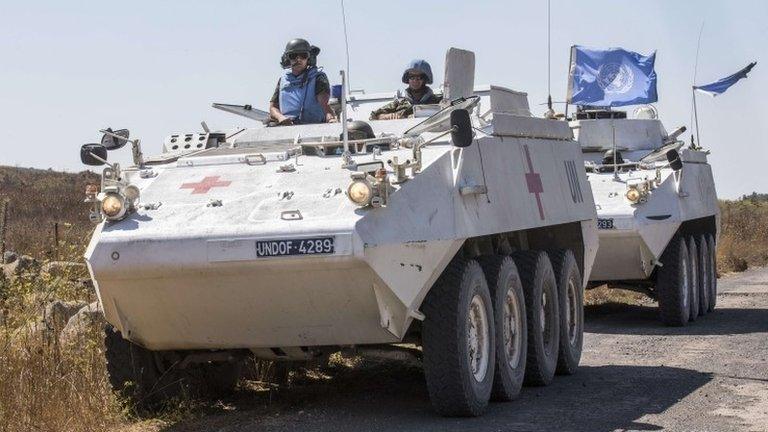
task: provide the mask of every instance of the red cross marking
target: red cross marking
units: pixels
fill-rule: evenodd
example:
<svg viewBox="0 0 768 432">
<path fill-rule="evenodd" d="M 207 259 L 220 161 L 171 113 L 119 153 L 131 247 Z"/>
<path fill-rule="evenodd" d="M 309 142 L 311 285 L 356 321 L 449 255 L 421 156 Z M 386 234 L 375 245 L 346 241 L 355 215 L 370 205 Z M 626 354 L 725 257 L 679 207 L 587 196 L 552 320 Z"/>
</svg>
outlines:
<svg viewBox="0 0 768 432">
<path fill-rule="evenodd" d="M 545 216 L 540 194 L 544 193 L 543 186 L 540 174 L 535 172 L 534 171 L 528 145 L 523 145 L 525 153 L 528 168 L 528 172 L 525 173 L 526 181 L 529 193 L 535 194 L 536 199 L 541 220 L 544 220 Z"/>
<path fill-rule="evenodd" d="M 215 187 L 226 187 L 230 185 L 232 181 L 219 181 L 220 176 L 211 176 L 209 177 L 205 177 L 201 182 L 197 183 L 185 183 L 181 185 L 180 189 L 192 189 L 192 194 L 205 194 L 211 189 Z"/>
</svg>

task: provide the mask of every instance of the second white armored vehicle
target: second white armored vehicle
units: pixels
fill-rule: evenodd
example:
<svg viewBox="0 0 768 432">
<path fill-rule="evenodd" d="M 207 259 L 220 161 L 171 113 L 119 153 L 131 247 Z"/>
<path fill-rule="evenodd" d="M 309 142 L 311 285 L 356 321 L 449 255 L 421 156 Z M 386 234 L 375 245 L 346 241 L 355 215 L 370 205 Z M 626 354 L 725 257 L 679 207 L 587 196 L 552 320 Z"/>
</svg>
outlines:
<svg viewBox="0 0 768 432">
<path fill-rule="evenodd" d="M 108 323 L 107 357 L 112 385 L 143 400 L 165 395 L 190 376 L 202 377 L 208 384 L 227 387 L 237 378 L 236 362 L 246 356 L 279 361 L 309 360 L 348 346 L 362 347 L 409 342 L 421 345 L 427 386 L 435 409 L 445 415 L 480 415 L 491 397 L 505 401 L 517 397 L 522 383 L 549 384 L 555 372 L 572 373 L 580 360 L 583 328 L 582 291 L 597 251 L 596 209 L 584 170 L 581 150 L 566 122 L 531 117 L 526 94 L 495 86 L 474 93 L 474 53 L 451 48 L 446 58 L 445 103 L 423 118 L 362 122 L 382 100 L 364 95 L 341 98 L 341 114 L 357 121 L 343 124 L 315 124 L 171 135 L 160 157 L 143 158 L 137 141 L 125 141 L 127 134 L 107 131 L 106 147 L 132 142 L 135 166 L 105 168 L 101 191 L 92 190 L 93 218 L 99 224 L 85 255 Z M 81 153 L 86 164 L 106 160 L 105 145 L 85 145 Z"/>
<path fill-rule="evenodd" d="M 612 287 L 644 292 L 658 300 L 661 319 L 666 325 L 681 326 L 714 309 L 716 300 L 715 251 L 720 215 L 711 168 L 707 161 L 708 152 L 692 145 L 687 147 L 678 138 L 685 130 L 684 126 L 668 134 L 651 106 L 644 106 L 635 110 L 635 118 L 628 119 L 625 111 L 593 110 L 578 110 L 571 125 L 584 153 L 587 173 L 597 207 L 600 247 L 589 279 L 591 287 L 607 283 Z"/>
</svg>

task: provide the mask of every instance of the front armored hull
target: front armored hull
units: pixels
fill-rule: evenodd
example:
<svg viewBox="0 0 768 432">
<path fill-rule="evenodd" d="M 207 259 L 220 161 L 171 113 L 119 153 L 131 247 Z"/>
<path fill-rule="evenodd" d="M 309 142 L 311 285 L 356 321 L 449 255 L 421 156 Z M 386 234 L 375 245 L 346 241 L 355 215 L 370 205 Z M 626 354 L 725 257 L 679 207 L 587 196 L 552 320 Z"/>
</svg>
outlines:
<svg viewBox="0 0 768 432">
<path fill-rule="evenodd" d="M 719 210 L 711 170 L 703 153 L 685 150 L 681 153 L 684 162 L 682 171 L 674 172 L 668 167 L 660 170 L 659 175 L 662 180 L 658 186 L 651 191 L 644 203 L 632 204 L 625 197 L 628 182 L 639 179 L 654 179 L 657 175 L 656 170 L 637 170 L 626 173 L 621 173 L 617 181 L 612 173 L 590 173 L 588 177 L 593 190 L 597 207 L 600 246 L 590 278 L 593 282 L 616 281 L 638 281 L 648 279 L 661 258 L 666 247 L 674 236 L 691 224 L 697 224 L 695 228 L 716 232 L 719 225 Z"/>
<path fill-rule="evenodd" d="M 463 241 L 448 231 L 450 211 L 432 219 L 444 228 L 428 233 L 403 227 L 403 218 L 417 222 L 426 216 L 412 216 L 417 209 L 398 211 L 395 204 L 375 212 L 355 206 L 342 190 L 350 183 L 350 170 L 340 169 L 341 158 L 302 158 L 286 169 L 288 160 L 280 159 L 249 163 L 248 149 L 235 154 L 200 155 L 143 171 L 125 173 L 142 191 L 142 207 L 125 219 L 100 225 L 85 255 L 107 320 L 129 339 L 152 350 L 292 347 L 396 342 L 402 338 L 427 291 Z M 437 184 L 447 197 L 451 184 Z M 420 179 L 429 182 L 432 170 L 425 170 Z M 434 158 L 446 153 L 445 148 L 434 151 Z M 409 182 L 408 189 L 418 188 L 418 182 Z"/>
<path fill-rule="evenodd" d="M 307 233 L 291 233 L 292 238 L 335 238 L 332 254 L 260 258 L 256 256 L 257 243 L 262 239 L 285 239 L 285 232 L 262 232 L 258 235 L 235 239 L 222 233 L 218 235 L 155 239 L 111 240 L 96 242 L 88 252 L 88 262 L 98 281 L 97 287 L 106 318 L 128 338 L 152 350 L 292 347 L 396 342 L 401 338 L 410 319 L 408 301 L 413 300 L 432 275 L 424 270 L 441 268 L 439 261 L 451 259 L 459 245 L 454 241 L 366 246 L 351 225 Z M 389 267 L 400 267 L 398 273 L 422 274 L 421 280 L 411 280 L 411 288 L 400 285 L 397 293 L 386 279 Z M 421 263 L 418 269 L 411 265 L 400 265 L 406 256 L 408 261 Z"/>
</svg>

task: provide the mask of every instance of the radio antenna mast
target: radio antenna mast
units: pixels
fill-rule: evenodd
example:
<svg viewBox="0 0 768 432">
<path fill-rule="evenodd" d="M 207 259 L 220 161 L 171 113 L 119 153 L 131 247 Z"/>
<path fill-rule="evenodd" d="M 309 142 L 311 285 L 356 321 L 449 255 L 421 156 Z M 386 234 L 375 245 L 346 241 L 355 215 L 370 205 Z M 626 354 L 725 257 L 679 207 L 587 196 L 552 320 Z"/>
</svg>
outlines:
<svg viewBox="0 0 768 432">
<path fill-rule="evenodd" d="M 548 105 L 547 117 L 554 117 L 554 113 L 551 94 L 551 0 L 547 0 L 547 5 L 547 62 L 548 85 L 548 90 L 547 107 Z"/>
<path fill-rule="evenodd" d="M 696 91 L 695 89 L 697 72 L 701 41 L 704 25 L 704 20 L 702 20 L 698 37 L 696 55 L 693 74 L 692 83 L 692 98 L 691 119 L 691 123 L 695 122 L 695 129 L 696 141 L 698 141 L 697 145 L 701 148 L 700 141 L 698 122 L 698 118 L 696 102 Z M 693 143 L 693 131 L 690 137 Z"/>
<path fill-rule="evenodd" d="M 347 24 L 345 11 L 344 0 L 340 0 L 341 4 L 342 15 L 343 21 L 343 26 L 345 42 L 346 54 L 346 77 L 347 83 L 346 87 L 347 89 L 351 88 L 350 71 L 350 63 L 349 48 L 347 30 Z"/>
</svg>

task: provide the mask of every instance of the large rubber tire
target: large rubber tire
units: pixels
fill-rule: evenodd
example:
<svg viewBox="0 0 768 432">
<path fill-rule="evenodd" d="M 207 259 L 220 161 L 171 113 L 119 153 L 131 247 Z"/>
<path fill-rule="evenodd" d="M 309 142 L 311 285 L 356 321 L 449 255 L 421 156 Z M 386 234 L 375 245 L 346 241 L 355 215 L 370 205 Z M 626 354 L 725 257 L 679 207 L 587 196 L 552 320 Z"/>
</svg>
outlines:
<svg viewBox="0 0 768 432">
<path fill-rule="evenodd" d="M 521 251 L 512 255 L 521 276 L 526 304 L 526 317 L 528 332 L 528 342 L 526 368 L 524 384 L 536 386 L 548 385 L 552 380 L 556 370 L 559 348 L 560 329 L 558 291 L 555 276 L 549 259 L 546 253 L 541 251 Z"/>
<path fill-rule="evenodd" d="M 656 286 L 661 319 L 663 323 L 669 326 L 685 326 L 688 321 L 690 312 L 689 299 L 689 271 L 688 248 L 683 238 L 676 236 L 671 240 L 661 258 L 662 265 L 658 271 Z"/>
<path fill-rule="evenodd" d="M 177 370 L 173 368 L 161 371 L 159 365 L 158 354 L 146 349 L 123 338 L 120 332 L 108 324 L 105 330 L 105 355 L 109 380 L 113 389 L 129 400 L 140 410 L 153 409 L 159 407 L 164 401 L 181 395 L 188 390 L 189 382 L 181 376 Z"/>
<path fill-rule="evenodd" d="M 425 318 L 422 328 L 423 363 L 427 387 L 433 407 L 440 414 L 446 416 L 477 416 L 483 413 L 489 402 L 495 371 L 495 334 L 492 303 L 486 280 L 478 261 L 455 258 L 448 266 L 427 295 L 422 308 Z M 478 361 L 474 367 L 470 358 L 472 354 Z M 469 323 L 473 317 L 479 317 L 474 326 Z M 470 348 L 472 341 L 477 341 L 477 346 Z"/>
<path fill-rule="evenodd" d="M 702 316 L 707 314 L 709 309 L 709 300 L 711 279 L 714 277 L 711 259 L 707 239 L 705 235 L 700 235 L 695 238 L 698 250 L 699 277 L 698 281 L 699 291 L 699 305 L 698 314 Z"/>
<path fill-rule="evenodd" d="M 716 259 L 717 255 L 716 250 L 716 244 L 715 240 L 713 236 L 708 234 L 707 236 L 707 240 L 710 257 L 710 260 L 712 268 L 712 276 L 714 276 L 710 279 L 709 294 L 709 304 L 708 311 L 711 312 L 715 309 L 717 301 L 717 263 Z"/>
<path fill-rule="evenodd" d="M 207 394 L 214 395 L 223 395 L 228 394 L 234 391 L 242 374 L 243 366 L 243 361 L 235 361 L 233 362 L 219 362 L 203 364 L 198 366 L 202 381 L 203 389 Z"/>
<path fill-rule="evenodd" d="M 558 250 L 548 252 L 557 283 L 559 300 L 560 320 L 560 335 L 559 350 L 556 373 L 562 375 L 571 375 L 576 372 L 582 354 L 584 321 L 583 302 L 584 295 L 582 277 L 573 252 L 569 250 Z"/>
<path fill-rule="evenodd" d="M 482 257 L 478 259 L 485 273 L 493 305 L 496 337 L 496 365 L 491 400 L 498 401 L 510 401 L 516 399 L 519 395 L 522 387 L 525 371 L 527 348 L 527 330 L 526 323 L 525 302 L 522 285 L 517 268 L 511 257 L 495 255 Z"/>
<path fill-rule="evenodd" d="M 688 247 L 689 267 L 690 271 L 689 276 L 689 321 L 694 321 L 698 318 L 700 301 L 699 297 L 700 293 L 700 275 L 699 254 L 695 239 L 693 236 L 688 236 L 686 240 Z"/>
</svg>

